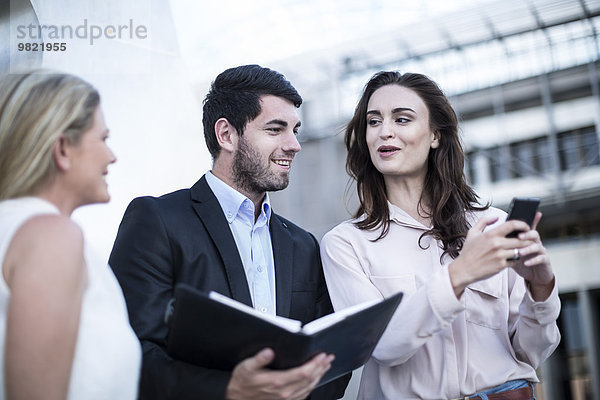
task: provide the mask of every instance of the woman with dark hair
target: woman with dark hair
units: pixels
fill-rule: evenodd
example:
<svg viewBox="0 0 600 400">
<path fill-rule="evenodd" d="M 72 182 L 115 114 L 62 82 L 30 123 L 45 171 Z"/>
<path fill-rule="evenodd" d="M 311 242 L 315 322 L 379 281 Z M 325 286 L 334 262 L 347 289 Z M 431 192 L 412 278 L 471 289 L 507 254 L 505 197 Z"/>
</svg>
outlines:
<svg viewBox="0 0 600 400">
<path fill-rule="evenodd" d="M 422 74 L 381 72 L 374 75 L 367 84 L 346 131 L 347 171 L 356 182 L 360 205 L 353 219 L 340 224 L 324 236 L 321 247 L 325 276 L 334 308 L 339 310 L 364 301 L 383 298 L 400 291 L 404 292 L 404 298 L 363 372 L 359 392 L 359 399 L 449 399 L 454 398 L 533 399 L 533 383 L 538 382 L 535 370 L 554 350 L 561 338 L 555 322 L 560 309 L 557 287 L 547 253 L 535 228 L 542 215 L 538 212 L 531 227 L 521 221 L 504 221 L 506 214 L 501 210 L 477 203 L 478 197 L 466 182 L 463 171 L 464 155 L 458 134 L 457 117 L 448 100 L 437 84 Z M 522 232 L 515 238 L 505 237 L 514 230 Z"/>
</svg>

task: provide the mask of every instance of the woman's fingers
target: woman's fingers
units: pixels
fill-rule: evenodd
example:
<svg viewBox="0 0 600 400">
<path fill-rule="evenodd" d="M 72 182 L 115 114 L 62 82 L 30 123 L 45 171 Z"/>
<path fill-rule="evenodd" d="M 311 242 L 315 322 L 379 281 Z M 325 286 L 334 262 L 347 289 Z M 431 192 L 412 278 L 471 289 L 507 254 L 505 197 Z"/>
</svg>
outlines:
<svg viewBox="0 0 600 400">
<path fill-rule="evenodd" d="M 526 232 L 530 230 L 530 228 L 528 224 L 522 221 L 518 220 L 509 220 L 495 228 L 495 229 L 501 236 L 505 236 L 509 234 L 514 231 L 522 232 Z"/>
<path fill-rule="evenodd" d="M 536 230 L 537 226 L 541 219 L 543 214 L 542 213 L 538 211 L 535 216 L 533 221 L 531 229 L 534 230 Z"/>
<path fill-rule="evenodd" d="M 482 218 L 470 229 L 470 231 L 479 232 L 479 233 L 484 231 L 486 227 L 494 223 L 498 220 L 498 216 L 486 216 Z"/>
</svg>

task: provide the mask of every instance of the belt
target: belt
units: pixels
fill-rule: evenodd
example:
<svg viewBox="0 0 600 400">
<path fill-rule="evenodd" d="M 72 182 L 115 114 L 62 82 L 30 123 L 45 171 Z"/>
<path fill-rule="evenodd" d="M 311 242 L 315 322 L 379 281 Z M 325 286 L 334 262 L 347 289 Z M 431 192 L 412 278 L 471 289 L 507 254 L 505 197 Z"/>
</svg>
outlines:
<svg viewBox="0 0 600 400">
<path fill-rule="evenodd" d="M 490 400 L 529 400 L 533 399 L 533 390 L 531 386 L 520 388 L 502 392 L 499 393 L 487 394 L 487 398 Z M 482 399 L 482 397 L 478 395 L 474 395 L 472 396 L 467 396 L 457 399 L 452 400 L 473 400 Z"/>
</svg>

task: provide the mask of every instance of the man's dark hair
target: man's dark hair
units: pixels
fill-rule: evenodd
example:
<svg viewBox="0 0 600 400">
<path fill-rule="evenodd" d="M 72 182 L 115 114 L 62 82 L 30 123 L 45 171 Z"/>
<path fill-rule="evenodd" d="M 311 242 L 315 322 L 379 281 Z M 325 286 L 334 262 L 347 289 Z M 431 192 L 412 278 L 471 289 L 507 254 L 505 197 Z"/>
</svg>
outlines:
<svg viewBox="0 0 600 400">
<path fill-rule="evenodd" d="M 215 160 L 221 150 L 215 134 L 215 124 L 218 119 L 225 118 L 230 122 L 237 131 L 242 136 L 245 125 L 256 118 L 261 113 L 260 96 L 265 95 L 273 95 L 286 99 L 299 108 L 302 103 L 302 98 L 289 81 L 279 72 L 256 65 L 246 65 L 224 70 L 213 82 L 203 104 L 203 121 L 205 140 L 209 151 Z"/>
</svg>

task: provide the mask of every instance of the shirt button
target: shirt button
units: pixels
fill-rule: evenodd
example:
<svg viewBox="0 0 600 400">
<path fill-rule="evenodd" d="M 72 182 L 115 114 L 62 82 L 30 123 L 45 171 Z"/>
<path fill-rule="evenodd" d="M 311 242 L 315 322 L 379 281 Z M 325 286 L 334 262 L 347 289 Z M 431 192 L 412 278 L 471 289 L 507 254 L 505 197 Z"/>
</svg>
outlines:
<svg viewBox="0 0 600 400">
<path fill-rule="evenodd" d="M 263 267 L 262 266 L 258 266 L 257 268 L 258 272 L 262 272 L 263 271 Z"/>
<path fill-rule="evenodd" d="M 260 307 L 260 311 L 264 313 L 268 312 L 267 311 L 267 308 L 265 307 Z"/>
<path fill-rule="evenodd" d="M 230 218 L 234 215 L 230 212 L 227 213 L 229 214 L 227 214 L 229 218 Z"/>
</svg>

